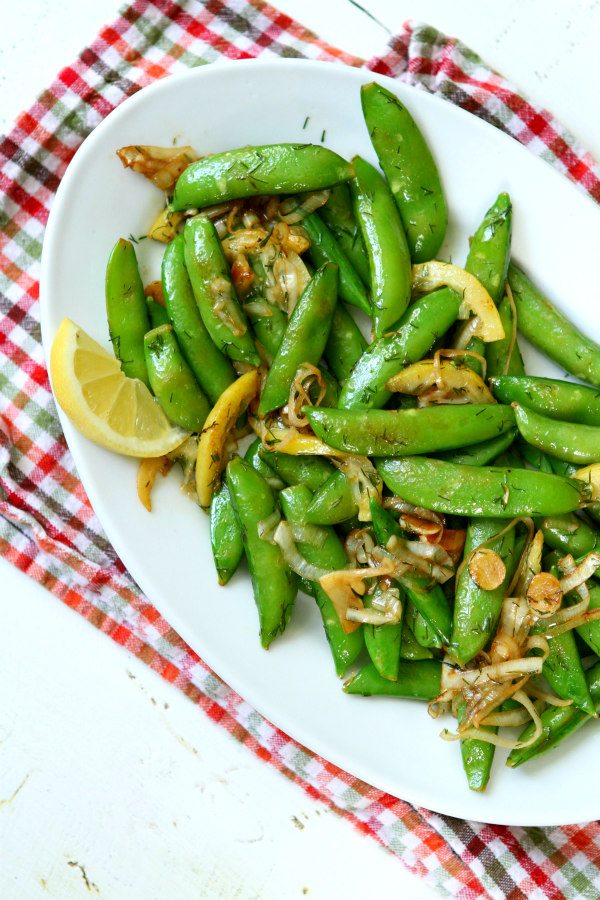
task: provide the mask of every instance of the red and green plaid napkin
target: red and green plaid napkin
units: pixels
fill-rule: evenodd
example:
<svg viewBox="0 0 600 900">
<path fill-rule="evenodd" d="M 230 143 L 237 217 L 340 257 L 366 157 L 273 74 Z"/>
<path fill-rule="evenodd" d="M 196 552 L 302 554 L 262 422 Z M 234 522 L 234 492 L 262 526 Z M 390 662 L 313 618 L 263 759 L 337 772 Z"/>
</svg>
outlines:
<svg viewBox="0 0 600 900">
<path fill-rule="evenodd" d="M 237 59 L 261 55 L 330 60 L 368 68 L 438 94 L 505 130 L 560 170 L 600 203 L 600 168 L 548 112 L 532 105 L 467 47 L 427 26 L 408 24 L 381 56 L 365 62 L 326 44 L 290 18 L 258 0 L 179 0 L 135 0 L 43 93 L 0 144 L 0 259 L 0 553 L 175 685 L 236 738 L 315 797 L 319 797 L 400 858 L 407 867 L 448 895 L 464 898 L 598 898 L 600 891 L 600 824 L 554 828 L 507 828 L 463 821 L 417 809 L 362 782 L 305 749 L 264 719 L 205 666 L 140 592 L 108 542 L 83 490 L 56 416 L 40 340 L 38 282 L 44 228 L 57 186 L 74 152 L 92 129 L 120 102 L 158 77 L 222 57 Z"/>
</svg>

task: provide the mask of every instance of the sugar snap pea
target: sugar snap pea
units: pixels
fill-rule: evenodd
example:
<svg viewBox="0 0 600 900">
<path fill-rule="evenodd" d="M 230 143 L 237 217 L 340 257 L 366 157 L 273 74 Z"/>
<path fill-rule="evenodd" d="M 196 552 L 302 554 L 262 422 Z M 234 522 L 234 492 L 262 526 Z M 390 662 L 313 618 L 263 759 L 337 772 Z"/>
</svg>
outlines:
<svg viewBox="0 0 600 900">
<path fill-rule="evenodd" d="M 220 585 L 226 585 L 237 569 L 244 553 L 242 529 L 233 507 L 227 483 L 223 482 L 218 490 L 213 493 L 210 509 L 210 535 L 213 557 Z"/>
<path fill-rule="evenodd" d="M 465 266 L 465 270 L 476 277 L 488 292 L 497 306 L 502 300 L 510 256 L 512 224 L 512 207 L 509 195 L 502 192 L 495 202 L 486 213 L 483 220 L 471 240 L 470 247 Z M 478 337 L 472 337 L 467 346 L 468 350 L 486 356 L 486 344 Z M 482 365 L 476 358 L 466 356 L 464 363 L 482 375 Z"/>
<path fill-rule="evenodd" d="M 443 241 L 447 224 L 446 206 L 438 170 L 428 146 L 416 123 L 402 102 L 394 94 L 374 82 L 361 87 L 361 99 L 363 112 L 372 142 L 401 214 L 412 258 L 416 262 L 424 262 L 434 258 Z"/>
<path fill-rule="evenodd" d="M 537 520 L 536 525 L 542 529 L 544 536 L 544 542 L 551 548 L 564 554 L 572 554 L 576 559 L 596 550 L 600 544 L 600 534 L 580 517 L 573 514 L 566 514 L 561 516 L 552 516 Z"/>
<path fill-rule="evenodd" d="M 372 663 L 368 664 L 344 685 L 344 691 L 349 694 L 367 696 L 386 696 L 400 698 L 409 698 L 430 701 L 440 694 L 441 664 L 438 660 L 426 660 L 410 662 L 400 660 L 397 679 L 393 681 L 383 678 Z"/>
<path fill-rule="evenodd" d="M 284 483 L 272 468 L 266 459 L 264 459 L 260 452 L 262 444 L 257 436 L 247 448 L 243 458 L 266 480 L 270 487 L 276 490 L 280 490 L 285 486 Z"/>
<path fill-rule="evenodd" d="M 327 362 L 338 381 L 342 382 L 349 376 L 351 371 L 366 349 L 367 343 L 353 317 L 343 304 L 338 302 L 335 309 L 331 329 L 325 350 L 325 357 Z"/>
<path fill-rule="evenodd" d="M 328 461 L 319 457 L 307 457 L 290 455 L 262 448 L 258 451 L 260 456 L 279 477 L 289 486 L 303 485 L 313 492 L 317 491 L 324 482 L 336 471 Z"/>
<path fill-rule="evenodd" d="M 595 708 L 589 691 L 574 635 L 572 631 L 568 631 L 560 635 L 549 639 L 549 653 L 543 664 L 542 673 L 545 678 L 558 696 L 566 700 L 571 700 L 576 707 L 591 715 L 595 714 Z"/>
<path fill-rule="evenodd" d="M 448 603 L 441 587 L 424 576 L 417 573 L 406 573 L 398 579 L 406 592 L 408 600 L 427 623 L 438 639 L 433 646 L 449 645 L 450 640 L 452 619 Z M 392 536 L 402 537 L 403 533 L 391 513 L 373 499 L 370 505 L 373 530 L 378 544 L 385 547 Z"/>
<path fill-rule="evenodd" d="M 333 470 L 327 480 L 321 484 L 315 493 L 307 514 L 307 521 L 316 524 L 333 525 L 348 521 L 357 514 L 357 504 L 348 481 L 344 473 L 338 470 Z"/>
<path fill-rule="evenodd" d="M 593 652 L 600 656 L 600 620 L 596 620 L 580 626 L 576 629 L 577 633 L 587 645 L 591 648 Z M 588 607 L 588 611 L 592 611 L 600 608 L 600 585 L 594 584 L 590 581 L 588 584 L 590 599 Z"/>
<path fill-rule="evenodd" d="M 246 317 L 239 303 L 230 275 L 229 267 L 224 255 L 218 235 L 211 220 L 204 216 L 196 216 L 186 222 L 184 229 L 184 258 L 195 298 L 205 327 L 218 348 L 226 353 L 232 360 L 258 366 L 260 359 L 249 331 Z"/>
<path fill-rule="evenodd" d="M 439 454 L 439 458 L 449 462 L 480 467 L 487 465 L 495 460 L 506 450 L 511 446 L 517 433 L 516 429 L 511 428 L 499 435 L 488 440 L 457 450 L 446 451 Z"/>
<path fill-rule="evenodd" d="M 433 654 L 431 650 L 422 646 L 417 642 L 413 632 L 405 618 L 402 631 L 400 653 L 400 658 L 406 660 L 416 661 L 433 658 Z"/>
<path fill-rule="evenodd" d="M 529 760 L 533 759 L 556 747 L 572 734 L 591 721 L 598 720 L 574 706 L 562 707 L 549 706 L 541 715 L 542 733 L 535 741 L 527 746 L 513 749 L 507 759 L 506 763 L 509 767 L 514 768 Z M 600 663 L 596 663 L 586 674 L 586 680 L 590 694 L 595 706 L 596 713 L 600 712 Z M 534 723 L 529 723 L 519 736 L 519 742 L 526 743 L 532 737 L 535 727 Z"/>
<path fill-rule="evenodd" d="M 209 402 L 197 383 L 192 371 L 182 355 L 172 327 L 169 323 L 151 330 L 145 335 L 144 342 L 145 361 L 149 379 L 152 390 L 170 421 L 191 432 L 200 432 L 210 410 Z"/>
<path fill-rule="evenodd" d="M 395 334 L 382 337 L 370 344 L 356 364 L 342 387 L 338 406 L 343 409 L 366 409 L 383 407 L 392 395 L 384 389 L 386 382 L 404 367 L 421 359 L 456 320 L 460 304 L 460 298 L 452 289 L 444 288 L 417 300 L 409 307 L 399 323 Z"/>
<path fill-rule="evenodd" d="M 318 212 L 333 234 L 365 285 L 370 285 L 369 263 L 363 239 L 355 219 L 350 192 L 347 184 L 341 183 L 331 188 L 327 203 Z"/>
<path fill-rule="evenodd" d="M 252 581 L 255 600 L 258 609 L 262 647 L 268 648 L 275 637 L 283 632 L 292 614 L 297 591 L 296 577 L 287 567 L 278 546 L 260 538 L 257 525 L 275 512 L 276 504 L 272 490 L 262 476 L 240 457 L 235 457 L 227 466 L 227 483 L 235 511 L 242 529 L 244 548 Z"/>
<path fill-rule="evenodd" d="M 395 326 L 407 308 L 410 298 L 412 281 L 409 250 L 401 220 L 393 198 L 385 181 L 375 168 L 358 156 L 353 161 L 355 175 L 350 184 L 355 214 L 367 251 L 369 262 L 372 311 L 375 335 L 380 336 Z"/>
<path fill-rule="evenodd" d="M 315 433 L 325 442 L 342 452 L 368 456 L 404 456 L 462 447 L 493 437 L 511 428 L 514 422 L 513 409 L 497 404 L 434 405 L 419 409 L 385 410 L 347 410 L 305 407 L 304 411 Z"/>
<path fill-rule="evenodd" d="M 236 375 L 230 362 L 214 343 L 203 322 L 196 302 L 185 264 L 183 235 L 177 235 L 165 250 L 162 265 L 162 282 L 166 308 L 178 340 L 182 352 L 200 385 L 213 405 L 223 392 L 235 379 Z"/>
<path fill-rule="evenodd" d="M 151 297 L 147 296 L 146 299 L 146 305 L 151 326 L 153 329 L 162 325 L 170 324 L 170 320 L 166 308 Z"/>
<path fill-rule="evenodd" d="M 364 285 L 344 251 L 337 243 L 335 238 L 323 220 L 315 212 L 304 217 L 302 221 L 302 227 L 307 233 L 310 240 L 309 257 L 316 269 L 328 261 L 338 266 L 338 294 L 340 300 L 353 306 L 368 314 L 371 312 L 371 305 Z"/>
<path fill-rule="evenodd" d="M 501 532 L 505 524 L 502 519 L 474 519 L 469 523 L 463 557 L 468 560 L 472 552 L 482 544 L 499 555 L 506 567 L 506 574 L 501 584 L 493 590 L 483 590 L 473 579 L 470 573 L 468 564 L 464 566 L 456 582 L 452 634 L 449 651 L 452 657 L 461 665 L 465 665 L 485 647 L 495 632 L 505 594 L 514 569 L 514 549 L 515 541 L 514 528 L 510 530 L 498 539 L 490 542 L 491 538 Z"/>
<path fill-rule="evenodd" d="M 561 313 L 552 304 L 524 273 L 512 263 L 509 268 L 509 282 L 513 293 L 518 319 L 519 330 L 530 342 L 568 372 L 596 387 L 600 387 L 600 346 L 582 333 Z"/>
<path fill-rule="evenodd" d="M 383 678 L 393 681 L 397 679 L 399 670 L 402 635 L 402 620 L 398 623 L 378 625 L 363 625 L 365 645 L 369 656 L 377 671 Z M 369 608 L 377 595 L 381 593 L 381 586 L 377 586 L 372 594 L 367 594 L 363 599 L 365 607 Z"/>
<path fill-rule="evenodd" d="M 331 650 L 337 675 L 343 676 L 350 665 L 356 660 L 364 646 L 362 627 L 348 634 L 344 632 L 340 620 L 331 600 L 318 582 L 311 582 L 312 593 L 321 613 L 324 628 Z M 345 551 L 338 537 L 330 527 L 323 530 L 324 541 L 319 545 L 306 541 L 298 541 L 297 546 L 302 556 L 313 565 L 332 570 L 343 569 L 347 563 Z M 306 513 L 311 500 L 311 494 L 307 487 L 300 485 L 283 489 L 280 495 L 282 509 L 288 521 L 303 524 L 306 520 Z"/>
<path fill-rule="evenodd" d="M 515 420 L 522 437 L 530 444 L 546 453 L 566 461 L 583 465 L 600 460 L 600 426 L 595 426 L 561 422 L 514 403 Z"/>
<path fill-rule="evenodd" d="M 330 330 L 337 299 L 337 266 L 327 262 L 314 275 L 295 306 L 277 353 L 270 368 L 262 392 L 258 413 L 262 416 L 286 404 L 290 393 L 290 387 L 299 368 L 305 362 L 317 365 L 325 348 Z"/>
<path fill-rule="evenodd" d="M 151 328 L 144 294 L 144 290 L 137 263 L 135 252 L 131 242 L 121 238 L 116 243 L 109 257 L 106 272 L 106 307 L 110 338 L 115 356 L 119 359 L 123 371 L 128 377 L 137 378 L 149 386 L 149 381 L 144 354 L 144 336 Z"/>
<path fill-rule="evenodd" d="M 516 402 L 547 417 L 560 420 L 593 426 L 600 426 L 600 391 L 580 384 L 541 377 L 508 375 L 490 378 L 490 384 L 494 394 L 499 401 L 506 404 Z"/>
<path fill-rule="evenodd" d="M 487 364 L 487 377 L 495 377 L 507 375 L 514 376 L 525 375 L 525 368 L 516 333 L 513 341 L 514 315 L 513 307 L 508 298 L 504 297 L 498 304 L 498 311 L 505 334 L 503 339 L 486 344 L 485 353 Z"/>
<path fill-rule="evenodd" d="M 584 482 L 539 472 L 514 468 L 465 466 L 421 456 L 377 460 L 377 468 L 389 489 L 408 502 L 431 510 L 464 516 L 510 518 L 522 515 L 558 515 L 579 509 L 589 498 L 589 488 Z"/>
<path fill-rule="evenodd" d="M 495 746 L 487 741 L 470 738 L 461 740 L 460 745 L 463 767 L 467 778 L 467 782 L 470 789 L 479 792 L 484 791 L 489 781 L 493 761 L 495 753 Z M 466 704 L 462 702 L 458 706 L 457 718 L 459 723 L 463 721 Z M 480 726 L 480 730 L 496 733 L 498 729 Z"/>
<path fill-rule="evenodd" d="M 352 175 L 352 166 L 332 150 L 321 146 L 308 144 L 273 144 L 243 148 L 210 155 L 193 163 L 184 170 L 175 186 L 172 207 L 175 211 L 204 207 L 237 199 L 259 195 L 291 194 L 317 190 L 348 180 Z"/>
</svg>

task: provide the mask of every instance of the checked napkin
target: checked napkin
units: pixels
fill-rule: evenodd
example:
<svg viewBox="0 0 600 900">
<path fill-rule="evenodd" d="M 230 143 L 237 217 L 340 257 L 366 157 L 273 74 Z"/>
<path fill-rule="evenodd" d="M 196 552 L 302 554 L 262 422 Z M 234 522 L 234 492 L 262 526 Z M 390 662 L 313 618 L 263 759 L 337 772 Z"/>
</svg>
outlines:
<svg viewBox="0 0 600 900">
<path fill-rule="evenodd" d="M 391 40 L 383 55 L 365 62 L 324 43 L 298 23 L 259 0 L 134 0 L 18 119 L 12 133 L 0 140 L 0 553 L 179 688 L 232 735 L 315 797 L 319 797 L 400 858 L 402 863 L 446 895 L 463 898 L 598 898 L 600 891 L 600 824 L 554 828 L 509 828 L 462 821 L 415 808 L 360 781 L 302 747 L 263 718 L 208 669 L 142 595 L 109 544 L 80 483 L 56 416 L 40 341 L 38 279 L 44 228 L 57 186 L 73 154 L 90 131 L 122 100 L 163 75 L 224 57 L 236 59 L 267 55 L 336 61 L 367 68 L 440 95 L 506 131 L 565 174 L 600 203 L 600 168 L 548 112 L 531 104 L 463 44 L 426 26 L 409 24 Z"/>
</svg>

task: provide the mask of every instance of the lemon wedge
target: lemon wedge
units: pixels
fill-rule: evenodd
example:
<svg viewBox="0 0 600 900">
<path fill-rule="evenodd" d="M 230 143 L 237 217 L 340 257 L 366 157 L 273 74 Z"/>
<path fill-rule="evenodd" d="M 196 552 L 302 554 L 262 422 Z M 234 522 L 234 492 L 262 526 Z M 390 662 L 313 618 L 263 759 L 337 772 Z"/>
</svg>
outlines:
<svg viewBox="0 0 600 900">
<path fill-rule="evenodd" d="M 159 457 L 175 449 L 189 436 L 187 432 L 172 425 L 146 386 L 141 381 L 127 377 L 121 370 L 119 362 L 71 319 L 65 318 L 61 323 L 53 341 L 50 356 L 50 374 L 56 399 L 75 427 L 86 437 L 98 445 L 123 455 L 141 458 Z"/>
</svg>

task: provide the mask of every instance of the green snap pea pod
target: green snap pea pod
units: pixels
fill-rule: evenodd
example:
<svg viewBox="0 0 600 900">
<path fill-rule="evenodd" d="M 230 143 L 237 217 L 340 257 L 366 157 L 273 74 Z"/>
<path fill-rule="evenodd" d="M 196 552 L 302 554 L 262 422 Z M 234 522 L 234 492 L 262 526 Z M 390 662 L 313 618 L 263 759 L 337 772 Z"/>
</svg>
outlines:
<svg viewBox="0 0 600 900">
<path fill-rule="evenodd" d="M 219 585 L 226 585 L 237 569 L 244 552 L 242 530 L 234 510 L 227 484 L 223 482 L 218 490 L 213 493 L 210 509 L 210 535 L 213 557 L 218 576 Z"/>
<path fill-rule="evenodd" d="M 444 405 L 413 409 L 389 410 L 348 410 L 307 407 L 302 408 L 314 432 L 325 442 L 342 452 L 368 456 L 405 456 L 457 448 L 491 438 L 510 429 L 515 422 L 512 408 L 496 404 L 466 404 L 462 405 Z"/>
<path fill-rule="evenodd" d="M 548 640 L 550 651 L 543 665 L 542 674 L 558 696 L 566 700 L 572 700 L 576 707 L 591 715 L 596 711 L 590 695 L 574 635 L 571 630 Z"/>
<path fill-rule="evenodd" d="M 536 525 L 543 530 L 545 544 L 552 549 L 564 554 L 571 554 L 576 558 L 587 555 L 597 549 L 600 544 L 600 534 L 582 519 L 572 514 L 566 514 L 561 516 L 546 517 L 536 520 Z"/>
<path fill-rule="evenodd" d="M 285 312 L 274 304 L 270 306 L 271 316 L 260 316 L 252 312 L 248 312 L 247 316 L 256 338 L 263 347 L 266 353 L 267 359 L 271 364 L 276 354 L 288 324 L 288 318 Z"/>
<path fill-rule="evenodd" d="M 313 493 L 336 471 L 332 465 L 324 459 L 319 457 L 312 457 L 294 456 L 261 448 L 258 454 L 282 480 L 286 484 L 291 486 L 304 485 Z"/>
<path fill-rule="evenodd" d="M 344 675 L 348 667 L 356 660 L 364 645 L 362 627 L 346 635 L 343 629 L 333 603 L 317 581 L 310 583 L 321 614 L 325 631 L 333 656 L 336 672 L 340 677 Z M 325 528 L 324 533 L 324 542 L 318 546 L 310 542 L 298 541 L 297 546 L 301 555 L 311 564 L 325 569 L 336 570 L 346 568 L 347 560 L 343 546 L 332 528 Z M 311 500 L 311 494 L 307 487 L 300 485 L 283 489 L 280 495 L 281 508 L 289 522 L 302 523 L 306 522 L 306 513 Z"/>
<path fill-rule="evenodd" d="M 550 457 L 538 448 L 529 444 L 520 437 L 515 446 L 523 461 L 532 467 L 544 472 L 552 473 L 553 469 L 550 461 Z"/>
<path fill-rule="evenodd" d="M 362 237 L 354 216 L 350 192 L 347 184 L 341 183 L 331 188 L 329 199 L 325 205 L 319 209 L 318 213 L 334 235 L 338 243 L 350 261 L 366 286 L 370 285 L 370 275 L 368 258 Z"/>
<path fill-rule="evenodd" d="M 159 303 L 151 297 L 147 296 L 146 299 L 146 304 L 151 327 L 152 329 L 163 325 L 170 324 L 170 321 L 167 310 Z"/>
<path fill-rule="evenodd" d="M 308 511 L 308 521 L 315 524 L 332 525 L 347 521 L 357 514 L 357 505 L 352 493 L 351 487 L 344 473 L 335 469 L 329 477 L 316 491 Z"/>
<path fill-rule="evenodd" d="M 485 590 L 479 587 L 471 576 L 468 564 L 464 566 L 457 580 L 455 592 L 455 601 L 451 642 L 449 652 L 460 665 L 465 665 L 479 653 L 487 644 L 495 631 L 502 605 L 515 566 L 514 555 L 515 534 L 513 528 L 497 540 L 487 542 L 503 529 L 505 522 L 500 519 L 473 519 L 468 526 L 464 552 L 464 559 L 468 560 L 471 553 L 483 543 L 501 557 L 506 567 L 505 577 L 501 584 L 493 590 Z"/>
<path fill-rule="evenodd" d="M 512 224 L 512 204 L 508 194 L 502 192 L 486 214 L 482 222 L 472 238 L 468 255 L 465 265 L 465 270 L 476 277 L 485 288 L 497 305 L 502 300 L 510 256 Z M 469 341 L 466 349 L 484 356 L 486 353 L 486 344 L 476 336 Z M 475 370 L 478 374 L 482 375 L 482 365 L 478 360 L 467 356 L 464 361 L 466 365 Z"/>
<path fill-rule="evenodd" d="M 600 427 L 557 421 L 518 404 L 513 404 L 516 424 L 523 438 L 530 444 L 548 454 L 573 463 L 583 465 L 600 460 Z"/>
<path fill-rule="evenodd" d="M 439 454 L 439 458 L 449 462 L 480 467 L 491 463 L 510 447 L 514 440 L 517 430 L 511 428 L 501 434 L 486 441 L 456 450 L 447 451 Z"/>
<path fill-rule="evenodd" d="M 463 766 L 467 779 L 468 786 L 473 791 L 483 792 L 488 784 L 495 752 L 495 745 L 478 739 L 469 738 L 460 741 L 461 754 Z M 467 704 L 463 702 L 458 706 L 458 723 L 462 722 Z M 498 729 L 494 727 L 480 726 L 481 730 L 497 733 Z"/>
<path fill-rule="evenodd" d="M 447 225 L 447 210 L 438 170 L 429 148 L 416 123 L 404 105 L 395 95 L 378 84 L 374 82 L 361 87 L 361 101 L 366 124 L 374 147 L 401 215 L 412 257 L 415 262 L 424 262 L 434 258 L 443 241 Z"/>
<path fill-rule="evenodd" d="M 209 402 L 199 387 L 191 369 L 187 364 L 180 350 L 171 324 L 160 326 L 148 332 L 144 339 L 145 361 L 151 388 L 170 421 L 191 432 L 200 432 L 210 410 Z"/>
<path fill-rule="evenodd" d="M 474 275 L 486 289 L 497 305 L 503 298 L 510 256 L 512 224 L 512 204 L 508 193 L 501 193 L 485 215 L 471 241 L 468 255 L 464 269 Z"/>
<path fill-rule="evenodd" d="M 369 656 L 377 671 L 383 678 L 393 681 L 397 679 L 399 670 L 402 635 L 402 620 L 397 624 L 371 625 L 366 624 L 363 626 L 364 632 L 364 640 Z M 372 595 L 367 595 L 363 598 L 364 604 L 367 608 L 371 606 L 373 599 L 382 591 L 378 585 Z M 403 598 L 403 592 L 401 592 L 401 602 Z"/>
<path fill-rule="evenodd" d="M 447 600 L 442 589 L 439 585 L 432 582 L 424 575 L 407 573 L 398 579 L 406 592 L 409 602 L 426 622 L 437 637 L 436 646 L 448 645 L 450 641 L 452 619 Z M 378 544 L 385 547 L 392 536 L 403 537 L 403 533 L 392 514 L 378 503 L 372 500 L 370 505 L 373 531 Z M 421 632 L 424 637 L 424 629 L 419 625 Z"/>
<path fill-rule="evenodd" d="M 405 617 L 402 633 L 400 652 L 400 658 L 404 660 L 418 661 L 426 659 L 431 659 L 433 655 L 430 649 L 421 646 L 417 641 Z"/>
<path fill-rule="evenodd" d="M 259 195 L 293 194 L 317 190 L 348 180 L 352 175 L 352 166 L 336 153 L 322 146 L 307 144 L 274 144 L 246 147 L 210 155 L 193 163 L 185 169 L 176 183 L 172 204 L 173 209 L 177 211 L 193 208 L 200 208 L 237 199 Z"/>
<path fill-rule="evenodd" d="M 287 328 L 267 376 L 259 404 L 259 415 L 263 416 L 287 403 L 291 385 L 300 365 L 306 362 L 318 365 L 326 345 L 330 330 L 337 299 L 337 267 L 328 262 L 316 272 L 299 299 L 289 319 Z"/>
<path fill-rule="evenodd" d="M 377 467 L 387 487 L 409 503 L 439 512 L 472 517 L 485 517 L 512 518 L 522 515 L 542 516 L 563 514 L 580 508 L 589 497 L 589 487 L 583 482 L 535 471 L 515 468 L 465 466 L 421 456 L 377 460 Z"/>
<path fill-rule="evenodd" d="M 260 315 L 247 309 L 246 313 L 256 338 L 264 348 L 268 362 L 271 363 L 277 352 L 286 329 L 288 320 L 287 314 L 277 305 L 270 303 L 269 308 L 270 316 Z M 258 256 L 250 256 L 250 262 L 255 278 L 255 282 L 248 298 L 249 301 L 259 299 L 266 302 L 267 275 L 263 261 Z"/>
<path fill-rule="evenodd" d="M 184 238 L 181 234 L 168 244 L 163 257 L 162 268 L 162 283 L 167 311 L 177 337 L 182 352 L 201 387 L 213 405 L 224 391 L 235 380 L 236 375 L 230 362 L 214 343 L 203 322 L 196 302 L 185 264 L 184 253 Z"/>
<path fill-rule="evenodd" d="M 582 333 L 561 313 L 550 302 L 521 270 L 512 264 L 509 268 L 509 282 L 512 290 L 518 318 L 519 330 L 529 341 L 565 370 L 594 386 L 600 387 L 600 346 Z"/>
<path fill-rule="evenodd" d="M 498 312 L 506 335 L 503 339 L 486 344 L 485 354 L 487 363 L 487 377 L 495 377 L 507 375 L 514 376 L 524 375 L 526 371 L 516 335 L 513 343 L 512 337 L 513 333 L 513 310 L 509 298 L 505 297 L 498 303 Z"/>
<path fill-rule="evenodd" d="M 441 663 L 436 660 L 423 660 L 414 662 L 400 661 L 397 681 L 391 681 L 382 677 L 372 663 L 366 666 L 344 685 L 344 691 L 349 694 L 367 696 L 386 696 L 400 698 L 410 698 L 428 701 L 435 699 L 440 694 L 441 670 Z"/>
<path fill-rule="evenodd" d="M 554 457 L 548 457 L 553 472 L 558 475 L 570 478 L 574 476 L 579 467 Z M 586 515 L 591 518 L 593 522 L 600 525 L 600 502 L 596 501 L 585 506 Z"/>
<path fill-rule="evenodd" d="M 395 326 L 403 315 L 410 300 L 412 279 L 410 255 L 401 219 L 387 184 L 376 169 L 360 157 L 354 157 L 355 176 L 350 185 L 355 214 L 367 251 L 369 262 L 372 312 L 375 333 L 378 337 Z"/>
<path fill-rule="evenodd" d="M 110 338 L 115 356 L 120 361 L 123 372 L 129 377 L 138 379 L 150 386 L 144 355 L 144 336 L 151 328 L 144 294 L 144 290 L 138 268 L 135 252 L 131 242 L 121 238 L 116 243 L 111 253 L 107 264 L 105 289 L 106 297 L 106 307 Z"/>
<path fill-rule="evenodd" d="M 248 325 L 246 317 L 239 303 L 217 232 L 211 220 L 204 216 L 196 216 L 187 221 L 184 230 L 184 258 L 196 302 L 205 327 L 217 347 L 233 360 L 259 366 L 260 362 Z M 219 304 L 221 312 L 216 312 Z"/>
<path fill-rule="evenodd" d="M 451 289 L 443 288 L 418 300 L 409 307 L 398 325 L 395 334 L 379 338 L 370 345 L 356 364 L 343 386 L 338 406 L 344 409 L 366 409 L 383 407 L 392 395 L 384 389 L 386 382 L 402 368 L 421 359 L 456 320 L 460 304 L 460 297 Z"/>
<path fill-rule="evenodd" d="M 593 426 L 600 426 L 600 393 L 597 389 L 565 381 L 524 375 L 522 376 L 501 376 L 490 379 L 490 386 L 499 402 L 507 404 L 516 402 L 549 418 Z"/>
<path fill-rule="evenodd" d="M 340 386 L 338 381 L 334 374 L 322 365 L 321 364 L 320 369 L 323 379 L 325 387 L 325 394 L 321 403 L 322 406 L 327 407 L 336 407 L 339 398 Z M 314 388 L 309 392 L 312 400 L 313 391 L 316 392 Z"/>
<path fill-rule="evenodd" d="M 273 490 L 280 490 L 285 486 L 283 482 L 260 452 L 262 445 L 260 440 L 257 436 L 248 447 L 244 455 L 244 459 L 264 478 Z"/>
<path fill-rule="evenodd" d="M 371 313 L 371 305 L 364 285 L 342 248 L 338 244 L 325 223 L 315 212 L 304 217 L 302 221 L 302 226 L 307 233 L 310 240 L 309 257 L 316 269 L 325 263 L 330 262 L 337 265 L 339 273 L 338 289 L 339 299 L 369 314 Z"/>
<path fill-rule="evenodd" d="M 407 609 L 408 620 L 415 639 L 422 648 L 427 649 L 439 650 L 443 648 L 443 643 L 440 637 L 427 620 L 417 609 L 411 601 Z"/>
<path fill-rule="evenodd" d="M 539 738 L 528 746 L 512 750 L 507 759 L 506 764 L 513 768 L 554 748 L 584 725 L 593 720 L 593 717 L 574 706 L 564 707 L 556 707 L 550 706 L 541 714 L 542 732 Z M 600 712 L 600 663 L 596 663 L 586 674 L 586 680 L 590 695 L 594 703 L 596 712 Z M 519 741 L 525 742 L 533 735 L 535 725 L 530 722 L 519 736 Z"/>
<path fill-rule="evenodd" d="M 235 457 L 227 466 L 227 483 L 236 514 L 242 529 L 244 548 L 252 581 L 255 600 L 259 615 L 261 644 L 267 649 L 275 637 L 283 632 L 291 616 L 297 591 L 296 577 L 287 567 L 278 546 L 260 538 L 258 532 L 258 524 L 276 511 L 276 502 L 272 490 L 262 476 L 240 457 Z"/>
<path fill-rule="evenodd" d="M 577 633 L 593 651 L 600 656 L 600 620 L 596 620 L 580 626 L 576 629 Z M 592 611 L 600 607 L 600 585 L 593 585 L 589 581 L 588 586 L 590 597 L 588 611 Z"/>
<path fill-rule="evenodd" d="M 351 371 L 366 349 L 367 343 L 359 328 L 347 308 L 343 304 L 338 303 L 335 310 L 331 329 L 325 350 L 325 357 L 331 369 L 338 381 L 342 382 L 349 376 Z"/>
</svg>

